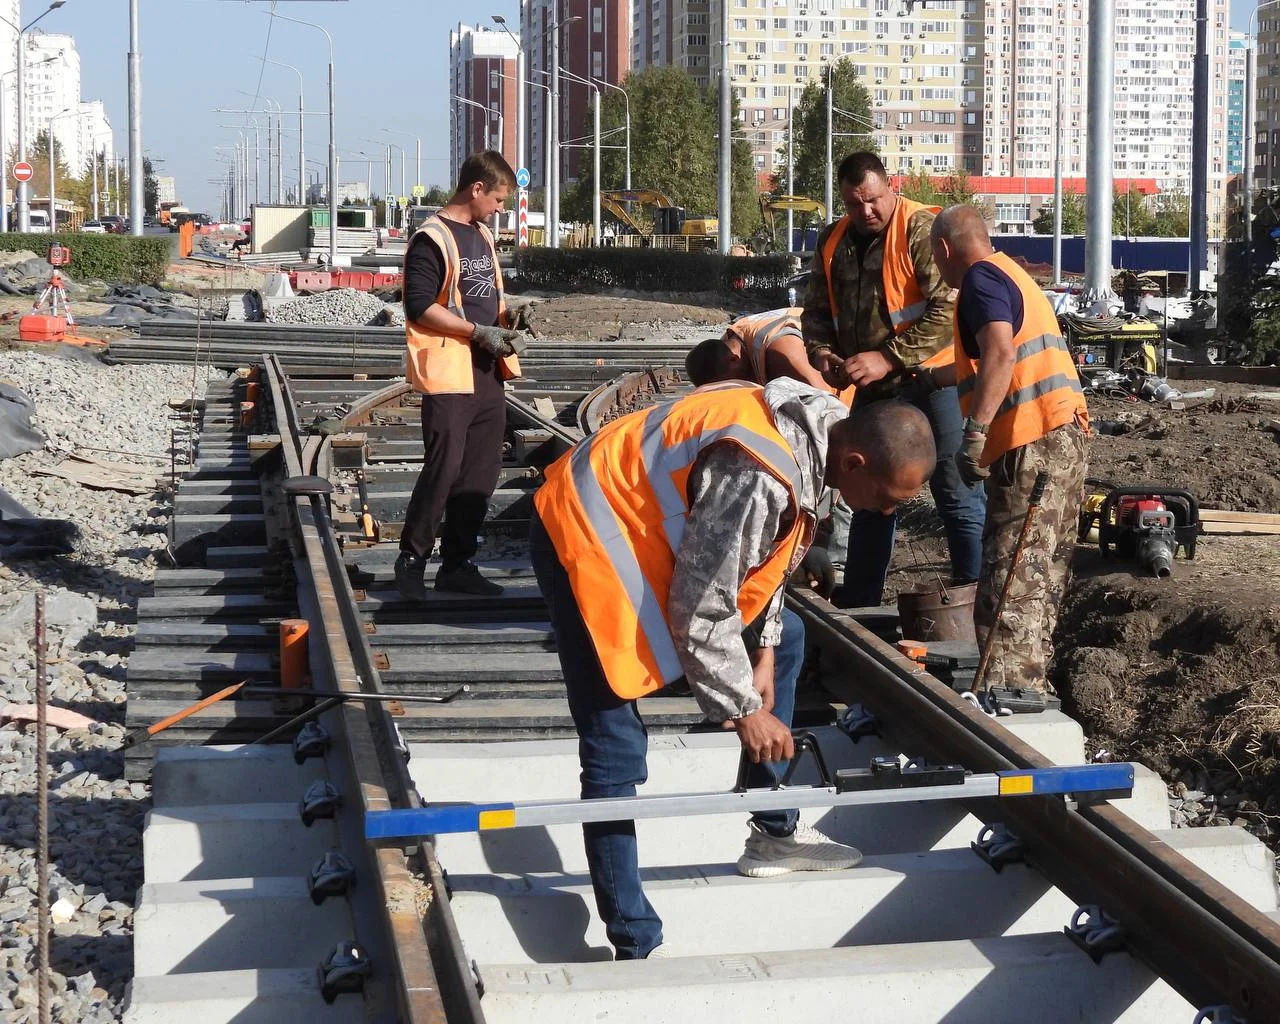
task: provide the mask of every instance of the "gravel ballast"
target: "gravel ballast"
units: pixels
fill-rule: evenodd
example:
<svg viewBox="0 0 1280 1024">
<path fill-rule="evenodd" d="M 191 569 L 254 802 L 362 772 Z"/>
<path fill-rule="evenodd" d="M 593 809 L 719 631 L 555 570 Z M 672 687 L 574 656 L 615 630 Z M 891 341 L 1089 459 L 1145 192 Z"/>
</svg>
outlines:
<svg viewBox="0 0 1280 1024">
<path fill-rule="evenodd" d="M 385 303 L 374 295 L 353 289 L 337 289 L 299 298 L 276 305 L 269 304 L 264 311 L 264 318 L 268 323 L 291 324 L 320 324 L 360 326 L 381 323 Z"/>
<path fill-rule="evenodd" d="M 106 366 L 89 357 L 66 358 L 29 351 L 0 351 L 0 376 L 26 392 L 36 403 L 34 423 L 47 437 L 44 448 L 0 462 L 0 485 L 37 516 L 70 520 L 81 529 L 73 555 L 11 560 L 0 566 L 0 706 L 35 703 L 30 593 L 43 589 L 49 610 L 48 671 L 51 704 L 84 714 L 94 722 L 84 729 L 49 730 L 50 816 L 50 900 L 55 906 L 51 949 L 54 1021 L 118 1021 L 132 966 L 132 919 L 136 891 L 142 880 L 141 829 L 150 798 L 147 785 L 123 781 L 125 675 L 138 597 L 146 596 L 165 543 L 170 501 L 162 491 L 140 495 L 89 489 L 66 479 L 33 475 L 73 452 L 153 470 L 160 484 L 168 482 L 171 426 L 169 398 L 190 398 L 193 382 L 190 365 Z M 0 1020 L 36 1019 L 36 881 L 35 724 L 5 719 L 0 717 Z M 202 370 L 195 391 L 202 396 L 207 373 Z"/>
</svg>

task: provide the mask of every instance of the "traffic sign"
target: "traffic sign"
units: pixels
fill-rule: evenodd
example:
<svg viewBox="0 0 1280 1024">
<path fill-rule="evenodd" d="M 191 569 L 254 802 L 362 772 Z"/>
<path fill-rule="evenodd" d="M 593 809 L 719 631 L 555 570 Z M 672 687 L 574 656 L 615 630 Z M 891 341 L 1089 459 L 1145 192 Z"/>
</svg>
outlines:
<svg viewBox="0 0 1280 1024">
<path fill-rule="evenodd" d="M 99 192 L 99 199 L 102 201 L 107 201 L 110 199 L 111 193 L 105 190 Z"/>
<path fill-rule="evenodd" d="M 529 193 L 527 189 L 522 187 L 518 192 L 517 208 L 518 212 L 518 234 L 517 243 L 518 247 L 527 247 L 529 243 L 528 220 L 528 199 Z"/>
<path fill-rule="evenodd" d="M 519 189 L 527 189 L 530 183 L 530 173 L 526 167 L 520 167 L 516 173 L 516 183 Z"/>
<path fill-rule="evenodd" d="M 30 180 L 33 176 L 34 170 L 31 164 L 24 161 L 20 161 L 15 164 L 13 168 L 13 177 L 20 182 L 25 182 Z"/>
<path fill-rule="evenodd" d="M 398 204 L 400 207 L 404 207 L 408 206 L 408 198 L 404 196 L 400 196 L 398 199 Z"/>
<path fill-rule="evenodd" d="M 388 195 L 384 200 L 385 204 L 393 208 L 397 206 L 397 197 Z"/>
<path fill-rule="evenodd" d="M 412 194 L 415 198 L 420 198 L 426 196 L 426 190 L 424 186 L 420 184 L 415 184 L 411 190 Z"/>
</svg>

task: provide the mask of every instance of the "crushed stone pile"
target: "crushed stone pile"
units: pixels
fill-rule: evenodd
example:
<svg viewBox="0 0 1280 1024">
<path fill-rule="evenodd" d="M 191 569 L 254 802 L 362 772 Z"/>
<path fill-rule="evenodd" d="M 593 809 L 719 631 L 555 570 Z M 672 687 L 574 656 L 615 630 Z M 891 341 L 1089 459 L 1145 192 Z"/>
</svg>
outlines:
<svg viewBox="0 0 1280 1024">
<path fill-rule="evenodd" d="M 291 301 L 268 307 L 264 312 L 264 318 L 268 323 L 299 324 L 375 325 L 381 322 L 385 306 L 383 301 L 368 293 L 350 289 L 337 289 L 295 299 Z"/>
</svg>

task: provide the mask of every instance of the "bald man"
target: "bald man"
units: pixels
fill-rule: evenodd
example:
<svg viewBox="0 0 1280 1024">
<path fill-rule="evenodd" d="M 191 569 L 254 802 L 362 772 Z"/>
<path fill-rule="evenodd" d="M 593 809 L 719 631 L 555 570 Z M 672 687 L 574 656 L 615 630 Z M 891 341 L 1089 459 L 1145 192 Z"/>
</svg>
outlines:
<svg viewBox="0 0 1280 1024">
<path fill-rule="evenodd" d="M 1051 693 L 1046 671 L 1058 608 L 1066 583 L 1086 469 L 1087 410 L 1076 368 L 1049 303 L 1036 283 L 1006 255 L 993 251 L 983 218 L 974 207 L 962 204 L 941 211 L 932 225 L 930 238 L 934 259 L 949 286 L 959 289 L 955 315 L 955 364 L 919 373 L 923 387 L 956 385 L 965 422 L 963 442 L 955 461 L 966 482 L 986 481 L 987 501 L 980 579 L 974 614 L 979 644 L 995 633 L 987 687 L 1020 687 Z M 1047 472 L 1049 482 L 1014 574 L 999 623 L 994 619 L 998 596 L 1008 574 L 1035 478 L 1040 471 Z"/>
</svg>

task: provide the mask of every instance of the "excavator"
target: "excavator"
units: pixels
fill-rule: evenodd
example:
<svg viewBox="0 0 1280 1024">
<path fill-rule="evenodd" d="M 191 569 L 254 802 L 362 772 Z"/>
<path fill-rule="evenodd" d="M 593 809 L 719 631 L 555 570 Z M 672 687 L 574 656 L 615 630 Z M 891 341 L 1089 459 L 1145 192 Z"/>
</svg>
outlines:
<svg viewBox="0 0 1280 1024">
<path fill-rule="evenodd" d="M 675 206 L 667 196 L 658 190 L 640 190 L 601 191 L 601 206 L 622 223 L 629 233 L 651 240 L 656 236 L 679 236 L 688 240 L 689 249 L 714 246 L 718 232 L 718 220 L 714 218 L 687 218 L 683 207 Z M 627 207 L 631 204 L 654 208 L 651 226 L 641 223 Z"/>
<path fill-rule="evenodd" d="M 775 196 L 765 193 L 760 196 L 760 207 L 763 220 L 771 236 L 776 238 L 775 221 L 775 212 L 785 212 L 790 211 L 799 213 L 814 214 L 819 222 L 825 222 L 827 210 L 823 202 L 805 197 L 788 195 Z"/>
</svg>

